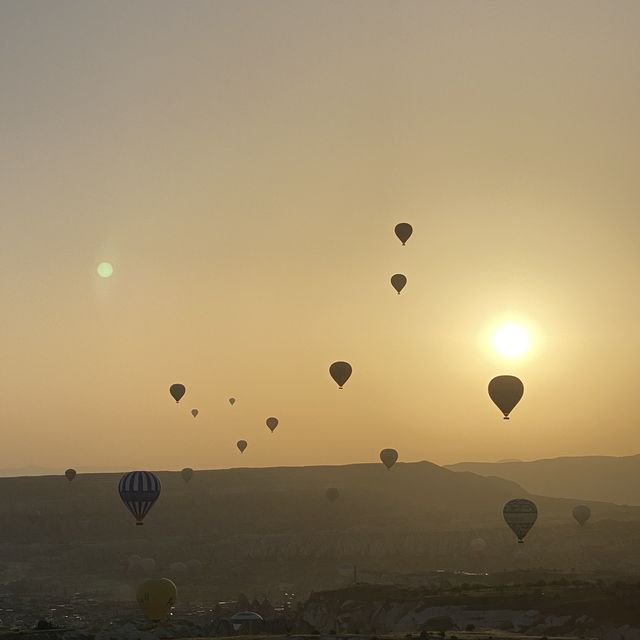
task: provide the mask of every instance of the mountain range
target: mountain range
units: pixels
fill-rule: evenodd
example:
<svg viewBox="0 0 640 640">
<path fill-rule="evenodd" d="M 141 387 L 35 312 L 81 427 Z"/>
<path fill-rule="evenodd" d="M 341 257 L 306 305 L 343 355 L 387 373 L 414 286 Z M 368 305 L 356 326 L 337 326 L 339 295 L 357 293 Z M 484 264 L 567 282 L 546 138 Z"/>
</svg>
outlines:
<svg viewBox="0 0 640 640">
<path fill-rule="evenodd" d="M 484 462 L 464 462 L 446 466 L 449 470 L 470 472 L 487 477 L 497 477 L 516 482 L 529 492 L 546 496 L 609 502 L 617 504 L 640 505 L 640 455 L 622 457 L 596 456 L 562 457 L 529 461 L 507 461 L 494 463 Z"/>
</svg>

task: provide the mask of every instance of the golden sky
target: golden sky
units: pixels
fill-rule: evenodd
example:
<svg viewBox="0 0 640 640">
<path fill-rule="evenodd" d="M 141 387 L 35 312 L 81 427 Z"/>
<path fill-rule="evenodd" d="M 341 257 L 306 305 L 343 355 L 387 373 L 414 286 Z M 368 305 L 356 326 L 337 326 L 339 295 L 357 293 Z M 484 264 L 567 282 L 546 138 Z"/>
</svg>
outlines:
<svg viewBox="0 0 640 640">
<path fill-rule="evenodd" d="M 398 448 L 401 460 L 454 461 L 638 452 L 640 216 L 640 2 L 580 0 L 304 1 L 6 0 L 0 4 L 0 373 L 1 467 L 158 468 L 288 465 L 374 461 L 382 447 Z M 503 320 L 515 319 L 532 329 L 532 351 L 522 359 L 506 361 L 491 350 L 489 332 Z M 526 395 L 507 423 L 486 396 L 488 380 L 501 373 L 521 376 Z M 326 371 L 333 360 L 351 361 L 355 373 L 339 392 Z M 392 233 L 397 222 L 412 222 L 415 233 L 404 248 Z M 408 275 L 408 287 L 397 297 L 388 281 L 396 271 Z M 182 381 L 189 390 L 179 406 L 170 399 L 168 386 Z M 111 279 L 99 279 L 95 267 L 104 260 L 115 266 Z M 281 420 L 273 436 L 263 423 L 272 414 Z M 241 458 L 234 445 L 241 437 L 250 445 Z"/>
</svg>

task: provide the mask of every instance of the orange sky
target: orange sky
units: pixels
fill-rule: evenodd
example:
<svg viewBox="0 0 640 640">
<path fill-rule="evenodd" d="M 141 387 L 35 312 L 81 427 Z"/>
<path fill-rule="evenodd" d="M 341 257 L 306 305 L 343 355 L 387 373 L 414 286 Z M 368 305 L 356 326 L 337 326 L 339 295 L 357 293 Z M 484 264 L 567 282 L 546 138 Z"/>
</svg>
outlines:
<svg viewBox="0 0 640 640">
<path fill-rule="evenodd" d="M 440 463 L 471 459 L 531 458 L 567 454 L 629 454 L 638 452 L 637 429 L 639 231 L 640 5 L 636 1 L 443 2 L 158 1 L 59 1 L 7 0 L 0 4 L 0 300 L 1 422 L 4 434 L 0 467 L 159 468 L 286 465 L 373 461 L 382 447 L 396 447 L 402 460 L 428 459 Z M 535 327 L 533 352 L 521 361 L 505 362 L 490 351 L 484 331 L 498 320 L 514 316 Z M 504 422 L 486 395 L 487 380 L 504 372 L 521 376 L 527 390 L 510 423 Z M 333 360 L 351 361 L 355 374 L 339 393 L 326 371 Z M 412 222 L 416 232 L 404 248 L 392 234 L 396 222 Z M 183 382 L 190 390 L 177 406 L 167 394 L 172 382 Z M 388 280 L 397 271 L 407 274 L 409 284 L 399 297 Z M 95 266 L 104 260 L 114 263 L 114 277 L 98 279 Z M 281 418 L 274 436 L 263 423 L 270 414 Z M 240 437 L 250 442 L 242 458 L 234 447 Z"/>
</svg>

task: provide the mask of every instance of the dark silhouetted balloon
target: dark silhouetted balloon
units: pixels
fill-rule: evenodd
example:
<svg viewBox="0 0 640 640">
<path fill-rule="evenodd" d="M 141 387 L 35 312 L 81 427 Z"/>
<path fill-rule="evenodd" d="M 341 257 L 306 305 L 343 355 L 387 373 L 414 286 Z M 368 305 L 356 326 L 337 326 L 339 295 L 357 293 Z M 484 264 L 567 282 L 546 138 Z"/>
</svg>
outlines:
<svg viewBox="0 0 640 640">
<path fill-rule="evenodd" d="M 266 424 L 272 433 L 273 433 L 279 423 L 278 419 L 274 417 L 270 417 L 266 420 Z"/>
<path fill-rule="evenodd" d="M 503 515 L 506 522 L 517 537 L 519 543 L 523 543 L 525 537 L 531 529 L 536 521 L 538 513 L 535 503 L 527 499 L 513 499 L 506 503 L 503 509 Z"/>
<path fill-rule="evenodd" d="M 180 384 L 173 384 L 170 388 L 170 393 L 177 403 L 179 402 L 181 398 L 185 395 L 186 389 L 184 385 Z"/>
<path fill-rule="evenodd" d="M 580 526 L 584 526 L 591 516 L 591 511 L 589 507 L 585 505 L 579 505 L 573 508 L 573 516 Z"/>
<path fill-rule="evenodd" d="M 194 474 L 194 470 L 191 468 L 185 468 L 181 470 L 181 475 L 183 479 L 186 483 L 190 482 Z"/>
<path fill-rule="evenodd" d="M 489 396 L 502 412 L 505 419 L 509 419 L 509 414 L 522 398 L 524 391 L 523 383 L 517 377 L 509 375 L 502 375 L 494 378 L 489 382 L 488 388 Z"/>
<path fill-rule="evenodd" d="M 191 410 L 191 413 L 194 418 L 198 416 L 199 412 L 199 410 L 194 408 L 194 409 Z"/>
<path fill-rule="evenodd" d="M 326 496 L 328 500 L 332 503 L 336 501 L 339 497 L 339 492 L 337 488 L 328 488 L 326 491 Z"/>
<path fill-rule="evenodd" d="M 65 475 L 66 479 L 70 482 L 74 480 L 77 474 L 76 470 L 72 468 L 70 468 L 65 471 Z"/>
<path fill-rule="evenodd" d="M 230 399 L 229 397 L 229 402 L 232 407 L 235 404 L 236 400 L 236 398 L 232 397 Z"/>
<path fill-rule="evenodd" d="M 138 588 L 136 594 L 137 601 L 147 619 L 153 622 L 158 622 L 167 620 L 171 609 L 175 604 L 177 597 L 177 589 L 175 584 L 170 580 L 166 578 L 159 579 L 149 579 L 142 583 Z"/>
<path fill-rule="evenodd" d="M 248 445 L 247 441 L 243 440 L 239 440 L 237 443 L 237 447 L 242 454 L 246 449 Z"/>
<path fill-rule="evenodd" d="M 407 277 L 402 274 L 396 274 L 391 277 L 391 283 L 393 287 L 399 295 L 407 283 Z"/>
<path fill-rule="evenodd" d="M 154 473 L 146 471 L 135 471 L 124 474 L 119 481 L 119 493 L 122 500 L 127 508 L 135 518 L 137 525 L 143 525 L 143 520 L 155 503 L 159 496 L 161 491 L 161 485 L 160 480 Z"/>
<path fill-rule="evenodd" d="M 341 390 L 344 384 L 348 381 L 352 373 L 352 368 L 350 364 L 342 361 L 338 361 L 330 365 L 329 370 L 330 374 L 333 379 L 338 385 Z"/>
<path fill-rule="evenodd" d="M 411 225 L 407 223 L 398 223 L 395 228 L 395 233 L 396 235 L 402 243 L 404 246 L 408 240 L 412 236 L 413 229 Z"/>
<path fill-rule="evenodd" d="M 383 449 L 380 453 L 380 459 L 387 468 L 387 469 L 391 469 L 391 468 L 396 462 L 398 458 L 398 452 L 394 449 Z"/>
</svg>

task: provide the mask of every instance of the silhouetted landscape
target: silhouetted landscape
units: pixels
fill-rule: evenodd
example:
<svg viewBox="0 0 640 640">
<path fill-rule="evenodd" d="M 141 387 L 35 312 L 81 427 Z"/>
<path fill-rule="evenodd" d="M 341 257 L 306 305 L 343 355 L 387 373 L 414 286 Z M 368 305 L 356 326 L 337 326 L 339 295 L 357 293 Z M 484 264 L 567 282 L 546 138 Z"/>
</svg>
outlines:
<svg viewBox="0 0 640 640">
<path fill-rule="evenodd" d="M 556 497 L 571 497 L 578 499 L 611 502 L 618 504 L 640 505 L 640 486 L 637 481 L 640 476 L 640 455 L 619 457 L 601 456 L 564 457 L 530 461 L 508 461 L 496 463 L 474 462 L 464 462 L 446 466 L 453 471 L 471 472 L 484 476 L 493 476 L 513 481 L 532 493 Z"/>
<path fill-rule="evenodd" d="M 0 575 L 6 603 L 13 596 L 43 602 L 53 594 L 62 604 L 92 598 L 111 603 L 107 610 L 130 609 L 131 589 L 144 576 L 162 575 L 171 578 L 182 592 L 178 612 L 213 610 L 241 593 L 261 604 L 266 598 L 288 627 L 329 632 L 338 613 L 346 631 L 389 632 L 422 628 L 443 606 L 453 620 L 471 599 L 482 611 L 515 610 L 555 611 L 556 616 L 570 615 L 567 629 L 582 615 L 591 615 L 591 599 L 609 607 L 605 586 L 609 582 L 637 584 L 640 573 L 640 508 L 590 501 L 593 517 L 583 529 L 571 517 L 574 500 L 535 496 L 540 518 L 524 545 L 518 545 L 502 521 L 502 505 L 511 498 L 532 495 L 512 481 L 465 472 L 457 473 L 427 462 L 397 464 L 389 471 L 379 464 L 313 467 L 196 471 L 189 484 L 176 472 L 159 472 L 164 492 L 142 527 L 133 526 L 115 491 L 119 474 L 79 474 L 71 484 L 61 477 L 4 478 L 0 480 L 0 514 L 4 523 L 0 551 Z M 406 614 L 381 614 L 379 608 L 392 599 L 402 608 L 431 611 L 409 624 Z M 496 614 L 503 624 L 520 614 L 486 613 L 485 627 Z M 341 495 L 333 504 L 324 496 L 327 486 L 336 487 Z M 566 606 L 557 604 L 563 585 L 570 589 Z M 540 626 L 540 614 L 529 613 L 531 627 Z M 487 546 L 475 549 L 472 541 L 481 538 Z M 591 624 L 595 628 L 604 623 L 596 615 Z M 581 609 L 572 598 L 576 593 L 583 604 Z M 619 590 L 640 588 L 617 586 Z"/>
</svg>

